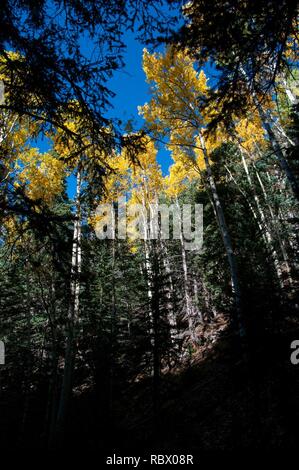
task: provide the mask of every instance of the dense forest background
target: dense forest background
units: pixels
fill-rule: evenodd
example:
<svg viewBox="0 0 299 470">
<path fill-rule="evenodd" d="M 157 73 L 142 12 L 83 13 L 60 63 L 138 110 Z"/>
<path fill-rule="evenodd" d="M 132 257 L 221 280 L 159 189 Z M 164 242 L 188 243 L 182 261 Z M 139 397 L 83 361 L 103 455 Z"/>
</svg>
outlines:
<svg viewBox="0 0 299 470">
<path fill-rule="evenodd" d="M 198 454 L 206 450 L 260 449 L 295 449 L 298 442 L 298 367 L 290 361 L 292 341 L 299 340 L 298 308 L 299 160 L 298 6 L 296 1 L 192 0 L 184 5 L 178 0 L 119 1 L 2 1 L 0 23 L 0 78 L 5 93 L 0 104 L 0 339 L 5 345 L 5 364 L 0 365 L 0 448 L 86 448 L 104 452 L 164 452 Z M 117 220 L 118 197 L 126 197 L 128 206 L 138 203 L 149 211 L 156 205 L 203 204 L 203 249 L 188 251 L 181 222 L 178 239 L 150 238 L 147 219 L 142 241 L 132 233 L 126 238 L 101 239 L 95 235 L 100 218 L 95 210 L 100 203 L 110 204 Z M 133 31 L 144 46 L 143 67 L 149 90 L 149 101 L 138 108 L 143 127 L 111 117 L 109 79 L 123 64 L 126 30 Z M 173 161 L 166 175 L 156 159 L 160 148 L 169 150 Z M 85 40 L 93 48 L 92 61 L 81 47 Z M 38 148 L 41 137 L 47 139 L 49 149 L 44 153 Z"/>
</svg>

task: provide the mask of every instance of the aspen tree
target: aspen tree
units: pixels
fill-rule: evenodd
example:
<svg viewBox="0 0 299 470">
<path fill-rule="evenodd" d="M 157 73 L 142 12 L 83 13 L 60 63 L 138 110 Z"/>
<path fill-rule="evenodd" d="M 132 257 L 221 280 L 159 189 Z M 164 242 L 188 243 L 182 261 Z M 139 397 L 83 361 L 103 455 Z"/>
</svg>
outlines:
<svg viewBox="0 0 299 470">
<path fill-rule="evenodd" d="M 197 73 L 194 68 L 194 63 L 186 53 L 176 51 L 169 47 L 165 54 L 149 54 L 145 49 L 143 59 L 143 65 L 151 90 L 152 100 L 139 109 L 145 119 L 150 130 L 155 134 L 169 139 L 168 145 L 173 151 L 174 159 L 179 149 L 184 149 L 184 157 L 195 170 L 201 172 L 203 167 L 207 173 L 208 182 L 219 228 L 221 234 L 229 264 L 232 290 L 235 306 L 235 321 L 240 337 L 245 335 L 245 326 L 242 318 L 241 291 L 236 259 L 225 217 L 214 180 L 210 162 L 209 153 L 221 143 L 221 137 L 210 137 L 205 130 L 206 126 L 213 117 L 213 109 L 202 109 L 201 104 L 205 99 L 208 91 L 207 80 L 203 71 Z"/>
</svg>

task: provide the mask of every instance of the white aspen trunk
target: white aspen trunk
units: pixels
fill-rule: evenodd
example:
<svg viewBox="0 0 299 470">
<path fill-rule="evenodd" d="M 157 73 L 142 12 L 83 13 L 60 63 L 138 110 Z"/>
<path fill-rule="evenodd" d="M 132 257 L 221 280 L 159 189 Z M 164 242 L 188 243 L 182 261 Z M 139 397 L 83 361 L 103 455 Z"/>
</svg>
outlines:
<svg viewBox="0 0 299 470">
<path fill-rule="evenodd" d="M 222 206 L 220 201 L 210 165 L 204 138 L 200 131 L 200 140 L 210 187 L 214 206 L 220 231 L 223 241 L 229 264 L 233 297 L 234 299 L 236 315 L 235 321 L 240 338 L 245 336 L 245 326 L 242 318 L 241 295 L 241 291 L 235 255 L 233 250 L 230 236 L 226 222 Z"/>
<path fill-rule="evenodd" d="M 111 246 L 111 305 L 110 332 L 110 347 L 109 351 L 108 372 L 108 377 L 107 379 L 108 383 L 107 392 L 108 390 L 107 403 L 107 415 L 111 417 L 113 416 L 113 411 L 112 406 L 114 394 L 115 361 L 115 356 L 117 344 L 117 315 L 116 302 L 117 304 L 116 295 L 115 275 L 116 257 L 116 230 L 115 217 L 116 217 L 114 204 L 112 200 L 111 205 L 111 229 L 112 233 Z"/>
<path fill-rule="evenodd" d="M 271 123 L 261 105 L 258 98 L 254 92 L 252 92 L 252 96 L 254 104 L 258 111 L 262 122 L 267 132 L 273 151 L 277 158 L 281 168 L 284 172 L 290 184 L 294 194 L 297 200 L 299 200 L 299 189 L 298 184 L 294 175 L 285 157 L 271 125 Z M 242 66 L 240 69 L 246 81 L 248 82 L 248 78 L 246 72 Z"/>
<path fill-rule="evenodd" d="M 116 254 L 115 229 L 116 231 L 115 222 L 115 209 L 112 201 L 111 205 L 111 209 L 112 231 L 112 267 L 111 265 L 112 271 L 112 309 L 111 328 L 111 332 L 112 336 L 114 336 L 116 325 L 116 301 L 115 280 L 115 270 Z"/>
<path fill-rule="evenodd" d="M 296 105 L 298 101 L 295 96 L 289 88 L 285 88 L 286 93 L 289 100 L 292 105 Z"/>
<path fill-rule="evenodd" d="M 196 306 L 197 313 L 200 322 L 203 322 L 203 317 L 202 313 L 199 308 L 198 305 L 199 301 L 198 292 L 198 285 L 197 281 L 195 277 L 193 277 L 193 288 L 194 298 L 194 302 Z"/>
<path fill-rule="evenodd" d="M 295 142 L 287 135 L 279 121 L 280 120 L 276 120 L 276 122 L 273 117 L 272 119 L 273 125 L 276 129 L 276 131 L 280 134 L 287 144 L 291 145 L 292 146 L 296 146 Z M 275 130 L 274 133 L 275 134 L 276 134 Z"/>
<path fill-rule="evenodd" d="M 211 296 L 205 284 L 206 283 L 202 281 L 202 286 L 203 296 L 205 304 L 207 311 L 212 311 L 212 314 L 213 318 L 216 318 L 217 314 L 216 308 L 214 306 L 211 299 Z"/>
<path fill-rule="evenodd" d="M 275 233 L 277 237 L 282 255 L 283 256 L 284 264 L 288 276 L 288 280 L 291 287 L 293 285 L 293 281 L 291 273 L 291 269 L 290 267 L 288 258 L 284 243 L 279 233 L 275 230 Z M 269 202 L 269 198 L 266 191 L 263 183 L 261 179 L 258 171 L 254 164 L 255 173 L 260 186 L 271 217 L 273 225 L 275 226 L 277 217 L 275 215 L 272 208 L 270 203 Z"/>
<path fill-rule="evenodd" d="M 181 212 L 180 215 L 180 235 L 181 253 L 183 270 L 183 274 L 184 296 L 185 300 L 186 318 L 188 322 L 188 326 L 191 339 L 195 341 L 195 335 L 193 321 L 193 311 L 191 297 L 189 291 L 189 276 L 187 262 L 187 258 L 184 241 L 182 227 Z M 176 198 L 176 205 L 180 212 L 180 208 L 177 196 Z"/>
<path fill-rule="evenodd" d="M 146 277 L 147 287 L 148 305 L 149 305 L 148 309 L 150 329 L 149 330 L 151 341 L 152 346 L 154 347 L 154 337 L 153 322 L 152 301 L 153 297 L 152 278 L 152 269 L 150 255 L 150 248 L 149 231 L 146 206 L 144 194 L 142 195 L 143 215 L 143 219 L 144 241 L 145 265 Z"/>
<path fill-rule="evenodd" d="M 2 115 L 0 131 L 0 145 L 5 141 L 12 132 L 14 127 L 18 120 L 18 116 L 15 117 L 9 127 L 8 123 L 9 119 L 9 114 L 5 112 L 5 116 L 4 113 Z"/>
<path fill-rule="evenodd" d="M 274 241 L 270 230 L 268 226 L 266 218 L 253 184 L 251 177 L 244 154 L 244 150 L 240 146 L 240 150 L 242 162 L 249 185 L 252 191 L 253 195 L 261 222 L 261 224 L 258 222 L 259 227 L 266 243 L 269 245 L 271 252 L 275 269 L 280 286 L 284 287 L 282 276 L 282 272 L 278 255 L 274 247 Z"/>
<path fill-rule="evenodd" d="M 159 303 L 159 299 L 157 289 L 157 284 L 154 278 L 154 274 L 153 269 L 155 269 L 150 256 L 153 254 L 153 246 L 151 243 L 151 233 L 153 233 L 153 227 L 152 208 L 149 203 L 150 217 L 150 221 L 148 221 L 148 216 L 146 200 L 147 186 L 145 178 L 143 178 L 144 190 L 142 196 L 143 214 L 144 236 L 145 260 L 145 265 L 147 277 L 149 308 L 150 332 L 150 340 L 152 348 L 152 358 L 153 360 L 151 373 L 153 381 L 153 405 L 154 417 L 155 423 L 159 418 L 159 395 L 160 373 L 160 358 L 158 338 Z"/>
<path fill-rule="evenodd" d="M 287 161 L 285 158 L 274 132 L 269 122 L 265 113 L 262 109 L 260 105 L 258 105 L 261 118 L 265 128 L 268 134 L 269 138 L 272 148 L 278 159 L 279 163 L 287 178 L 290 184 L 294 194 L 298 201 L 299 199 L 299 190 L 297 182 L 293 174 L 292 170 L 291 170 Z"/>
<path fill-rule="evenodd" d="M 163 255 L 163 265 L 169 281 L 169 287 L 166 293 L 168 306 L 167 304 L 167 316 L 170 327 L 170 335 L 171 343 L 174 344 L 176 340 L 178 334 L 178 330 L 176 317 L 173 304 L 174 292 L 173 281 L 171 273 L 171 269 L 169 260 L 168 251 L 165 243 L 161 239 L 160 241 L 161 247 L 161 251 Z"/>
<path fill-rule="evenodd" d="M 74 363 L 75 348 L 76 328 L 79 321 L 80 295 L 80 279 L 82 258 L 81 249 L 81 204 L 80 200 L 81 188 L 81 173 L 79 169 L 77 170 L 76 185 L 75 208 L 75 216 L 73 236 L 71 268 L 70 295 L 70 300 L 68 314 L 68 329 L 66 347 L 63 378 L 62 383 L 56 423 L 56 437 L 55 435 L 56 444 L 60 445 L 62 442 L 66 416 L 72 389 L 72 383 Z"/>
<path fill-rule="evenodd" d="M 171 343 L 175 344 L 178 333 L 177 322 L 173 304 L 174 294 L 173 280 L 172 278 L 168 252 L 166 244 L 161 237 L 161 225 L 158 219 L 158 213 L 157 211 L 159 203 L 158 202 L 158 197 L 156 196 L 154 207 L 150 207 L 152 219 L 151 220 L 151 229 L 152 233 L 157 232 L 156 234 L 159 240 L 160 251 L 162 258 L 163 265 L 169 281 L 169 286 L 166 290 L 167 306 L 167 317 L 170 328 L 170 335 Z M 156 222 L 157 226 L 155 229 L 153 224 L 153 220 L 157 221 Z"/>
<path fill-rule="evenodd" d="M 283 86 L 284 84 L 285 91 L 291 105 L 296 105 L 298 102 L 298 100 L 293 93 L 289 87 L 285 78 L 283 78 L 282 80 Z"/>
</svg>

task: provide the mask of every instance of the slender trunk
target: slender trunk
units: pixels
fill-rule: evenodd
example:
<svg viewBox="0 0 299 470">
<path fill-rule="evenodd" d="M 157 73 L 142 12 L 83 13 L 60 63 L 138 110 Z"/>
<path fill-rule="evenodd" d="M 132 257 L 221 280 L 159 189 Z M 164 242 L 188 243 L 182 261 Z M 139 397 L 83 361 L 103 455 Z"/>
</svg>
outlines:
<svg viewBox="0 0 299 470">
<path fill-rule="evenodd" d="M 235 323 L 240 337 L 245 337 L 245 327 L 242 315 L 241 291 L 237 266 L 236 258 L 233 250 L 231 238 L 228 230 L 222 206 L 220 201 L 210 165 L 204 138 L 200 132 L 200 139 L 210 187 L 218 223 L 228 260 L 229 264 L 233 297 L 234 297 L 235 309 L 236 314 Z"/>
<path fill-rule="evenodd" d="M 267 118 L 266 113 L 262 109 L 259 103 L 258 107 L 260 115 L 265 128 L 268 134 L 271 145 L 274 152 L 278 159 L 279 163 L 287 178 L 290 184 L 294 194 L 297 200 L 299 200 L 299 188 L 297 182 L 293 173 L 286 159 L 285 158 L 274 132 Z"/>
<path fill-rule="evenodd" d="M 264 111 L 260 102 L 258 98 L 254 92 L 252 92 L 253 101 L 259 113 L 262 122 L 267 132 L 273 151 L 277 158 L 279 163 L 287 178 L 290 184 L 294 194 L 297 200 L 299 200 L 299 187 L 295 177 L 285 157 L 277 139 L 274 131 L 271 124 L 270 119 L 269 120 L 265 111 Z M 248 81 L 247 75 L 245 70 L 241 66 L 241 71 L 246 81 Z"/>
<path fill-rule="evenodd" d="M 76 184 L 75 215 L 72 249 L 71 274 L 70 293 L 70 300 L 68 314 L 68 327 L 66 343 L 66 347 L 63 377 L 57 415 L 55 444 L 62 444 L 67 412 L 72 389 L 72 384 L 74 364 L 75 349 L 76 331 L 79 319 L 79 313 L 80 301 L 79 297 L 80 291 L 80 279 L 82 258 L 81 257 L 81 204 L 80 200 L 81 188 L 81 173 L 79 168 L 77 172 Z"/>
<path fill-rule="evenodd" d="M 153 345 L 153 316 L 151 308 L 153 294 L 152 283 L 152 276 L 151 253 L 151 244 L 149 238 L 149 232 L 147 216 L 147 212 L 144 197 L 143 200 L 143 219 L 144 241 L 145 267 L 147 287 L 147 291 L 149 310 L 149 322 L 150 326 L 149 331 L 151 338 L 151 342 Z"/>
<path fill-rule="evenodd" d="M 116 299 L 115 278 L 115 272 L 116 254 L 116 250 L 115 229 L 115 209 L 113 205 L 114 204 L 111 205 L 112 209 L 112 225 L 113 237 L 111 243 L 112 241 L 112 263 L 111 267 L 112 271 L 112 280 L 111 284 L 112 290 L 112 298 L 111 315 L 112 313 L 111 320 L 111 332 L 112 338 L 114 338 L 116 327 Z"/>
<path fill-rule="evenodd" d="M 274 121 L 274 120 L 272 117 L 273 125 L 274 129 L 273 130 L 274 134 L 278 141 L 278 139 L 276 136 L 277 134 L 277 132 L 281 135 L 284 140 L 286 144 L 293 146 L 293 147 L 296 146 L 295 142 L 287 135 L 279 121 L 279 120 Z"/>
<path fill-rule="evenodd" d="M 145 265 L 147 288 L 148 304 L 149 326 L 149 332 L 152 351 L 152 367 L 151 371 L 153 388 L 152 387 L 152 392 L 154 423 L 154 428 L 158 427 L 158 420 L 159 414 L 158 410 L 159 406 L 159 392 L 160 370 L 160 360 L 159 349 L 158 328 L 159 306 L 159 300 L 157 292 L 157 284 L 155 281 L 155 275 L 153 261 L 153 256 L 155 253 L 152 241 L 149 239 L 150 229 L 148 221 L 146 205 L 144 194 L 142 202 L 143 208 L 143 219 L 144 241 Z"/>
<path fill-rule="evenodd" d="M 180 236 L 181 254 L 183 270 L 183 276 L 184 296 L 185 300 L 186 318 L 188 322 L 188 327 L 190 336 L 193 341 L 196 340 L 193 321 L 193 309 L 191 296 L 189 290 L 189 275 L 187 261 L 187 257 L 183 235 L 182 226 L 182 222 L 180 219 Z M 176 196 L 176 204 L 180 212 L 180 208 L 178 199 Z"/>
<path fill-rule="evenodd" d="M 159 405 L 160 383 L 160 356 L 159 333 L 160 304 L 159 295 L 160 295 L 158 281 L 159 263 L 158 261 L 157 248 L 155 240 L 151 240 L 151 234 L 153 233 L 154 225 L 153 226 L 154 220 L 152 212 L 153 208 L 151 204 L 147 204 L 146 195 L 148 193 L 146 180 L 144 177 L 143 182 L 144 187 L 142 195 L 143 215 L 144 242 L 145 256 L 145 266 L 148 290 L 149 312 L 150 332 L 149 330 L 152 350 L 152 379 L 153 387 L 152 391 L 154 424 L 155 432 L 159 427 Z M 147 207 L 149 207 L 150 213 L 150 222 L 148 219 Z"/>
<path fill-rule="evenodd" d="M 26 425 L 29 412 L 31 383 L 32 369 L 33 365 L 32 346 L 32 320 L 34 319 L 35 313 L 34 302 L 35 304 L 35 296 L 33 287 L 34 283 L 30 269 L 29 261 L 27 259 L 26 264 L 26 290 L 27 304 L 25 312 L 26 317 L 27 337 L 27 349 L 28 351 L 26 361 L 26 366 L 24 370 L 24 378 L 22 394 L 24 400 L 20 431 L 20 441 L 23 442 L 26 434 Z"/>
<path fill-rule="evenodd" d="M 212 312 L 212 319 L 217 317 L 217 311 L 214 305 L 213 304 L 213 300 L 211 299 L 211 295 L 206 286 L 204 281 L 202 279 L 202 284 L 201 284 L 203 296 L 204 301 L 206 310 L 207 312 Z M 209 313 L 208 318 L 210 318 L 211 317 L 210 313 Z"/>
<path fill-rule="evenodd" d="M 113 402 L 114 386 L 115 364 L 115 356 L 117 348 L 116 340 L 117 330 L 116 307 L 116 296 L 115 275 L 116 253 L 115 226 L 115 210 L 113 202 L 111 205 L 112 215 L 111 219 L 112 221 L 112 229 L 113 237 L 111 241 L 112 246 L 111 249 L 112 253 L 111 268 L 111 313 L 110 334 L 110 338 L 109 371 L 109 387 L 108 392 L 109 396 L 107 397 L 108 401 L 108 418 L 111 422 L 113 414 Z"/>
<path fill-rule="evenodd" d="M 293 281 L 291 273 L 291 269 L 289 263 L 288 257 L 284 244 L 284 242 L 281 237 L 278 230 L 274 229 L 274 231 L 278 241 L 283 258 L 286 271 L 288 275 L 288 279 L 290 286 L 293 284 Z M 266 203 L 271 217 L 272 223 L 275 227 L 277 218 L 274 213 L 270 203 L 269 202 L 269 198 L 264 186 L 264 185 L 261 179 L 258 171 L 254 164 L 255 172 L 256 176 L 263 194 Z"/>
<path fill-rule="evenodd" d="M 199 308 L 199 304 L 198 289 L 198 285 L 197 280 L 194 276 L 193 278 L 193 287 L 194 299 L 194 303 L 196 307 L 198 317 L 200 322 L 203 322 L 203 317 L 202 313 Z"/>
<path fill-rule="evenodd" d="M 155 430 L 158 431 L 159 429 L 160 413 L 160 381 L 161 365 L 159 331 L 160 307 L 160 303 L 159 274 L 159 264 L 155 243 L 154 244 L 152 279 L 152 285 L 153 287 L 151 301 L 151 305 L 153 333 L 153 400 L 154 422 Z"/>
<path fill-rule="evenodd" d="M 173 281 L 169 259 L 168 251 L 165 243 L 160 239 L 161 251 L 163 258 L 163 265 L 168 278 L 168 286 L 166 290 L 167 306 L 167 316 L 170 327 L 170 334 L 171 344 L 175 344 L 178 332 L 177 322 L 175 313 L 174 302 L 174 290 Z"/>
<path fill-rule="evenodd" d="M 285 90 L 287 96 L 291 104 L 292 105 L 296 105 L 298 102 L 298 100 L 289 87 L 285 78 L 282 79 L 282 80 Z"/>
<path fill-rule="evenodd" d="M 283 287 L 282 273 L 280 263 L 277 252 L 274 247 L 274 242 L 272 234 L 268 226 L 267 221 L 258 196 L 255 190 L 251 177 L 244 154 L 244 150 L 240 147 L 242 162 L 248 182 L 253 194 L 254 199 L 257 209 L 261 223 L 260 228 L 261 232 L 263 235 L 266 243 L 270 248 L 277 277 L 281 287 Z"/>
</svg>

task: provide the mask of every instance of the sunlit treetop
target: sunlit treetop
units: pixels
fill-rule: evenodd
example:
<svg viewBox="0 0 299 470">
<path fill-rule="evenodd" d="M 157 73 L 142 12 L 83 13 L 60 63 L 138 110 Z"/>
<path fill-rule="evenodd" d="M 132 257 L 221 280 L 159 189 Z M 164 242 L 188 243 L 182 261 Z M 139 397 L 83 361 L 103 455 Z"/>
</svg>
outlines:
<svg viewBox="0 0 299 470">
<path fill-rule="evenodd" d="M 174 198 L 180 194 L 187 188 L 189 183 L 195 179 L 199 179 L 199 175 L 194 167 L 195 165 L 189 162 L 187 157 L 182 154 L 180 158 L 177 154 L 177 159 L 174 164 L 171 165 L 169 171 L 169 175 L 164 178 L 165 192 L 169 197 Z"/>
<path fill-rule="evenodd" d="M 210 101 L 206 102 L 209 89 L 204 71 L 196 72 L 194 61 L 184 52 L 169 48 L 165 54 L 149 54 L 145 49 L 144 54 L 144 68 L 150 87 L 152 99 L 138 110 L 145 119 L 148 130 L 156 138 L 165 142 L 172 154 L 174 161 L 181 163 L 186 171 L 194 171 L 198 173 L 205 168 L 204 156 L 200 136 L 204 137 L 206 151 L 209 155 L 224 143 L 234 140 L 242 144 L 247 151 L 252 151 L 255 145 L 265 144 L 264 131 L 258 112 L 251 96 L 248 96 L 250 106 L 246 116 L 242 117 L 233 116 L 230 132 L 223 123 L 219 122 L 213 133 L 208 130 L 209 123 L 217 116 L 217 102 Z M 275 109 L 270 96 L 267 101 L 267 109 L 274 113 Z"/>
<path fill-rule="evenodd" d="M 197 72 L 194 67 L 194 62 L 186 53 L 170 48 L 163 54 L 150 54 L 144 49 L 144 69 L 149 83 L 152 97 L 150 102 L 139 108 L 139 112 L 143 116 L 150 131 L 159 138 L 164 138 L 175 161 L 180 161 L 189 171 L 201 165 L 200 159 L 196 155 L 198 144 L 196 138 L 205 128 L 206 122 L 209 118 L 206 109 L 203 114 L 201 104 L 205 99 L 208 90 L 207 79 L 203 71 Z M 209 113 L 214 112 L 210 108 Z"/>
<path fill-rule="evenodd" d="M 235 129 L 239 141 L 244 149 L 251 153 L 257 150 L 255 146 L 264 147 L 266 143 L 265 136 L 265 131 L 263 127 L 259 116 L 257 112 L 256 112 L 251 115 L 251 119 L 242 119 L 236 124 Z"/>
<path fill-rule="evenodd" d="M 130 183 L 131 173 L 129 163 L 127 159 L 123 155 L 119 155 L 115 153 L 108 158 L 107 162 L 111 170 L 104 176 L 103 181 L 104 193 L 101 202 L 109 203 L 110 202 L 117 202 L 118 197 L 125 197 L 130 187 Z"/>
<path fill-rule="evenodd" d="M 19 162 L 16 166 L 17 174 L 15 180 L 15 185 L 20 186 L 21 185 L 25 187 L 25 191 L 28 197 L 33 201 L 40 201 L 47 205 L 51 205 L 59 194 L 60 195 L 63 189 L 66 175 L 64 163 L 52 154 L 48 153 L 39 154 L 38 149 L 32 148 L 19 156 Z"/>
<path fill-rule="evenodd" d="M 144 50 L 143 59 L 143 67 L 149 84 L 152 97 L 151 101 L 143 106 L 139 107 L 139 111 L 150 125 L 152 130 L 162 122 L 166 129 L 174 128 L 174 120 L 177 120 L 177 129 L 181 127 L 182 122 L 187 123 L 192 128 L 201 126 L 202 118 L 198 105 L 205 96 L 207 92 L 207 80 L 203 70 L 199 73 L 195 70 L 193 61 L 185 53 L 176 51 L 172 48 L 168 48 L 165 54 L 151 54 L 146 50 Z"/>
<path fill-rule="evenodd" d="M 157 200 L 159 193 L 163 187 L 163 180 L 161 168 L 157 161 L 157 150 L 153 141 L 146 137 L 145 140 L 145 151 L 142 151 L 138 156 L 138 163 L 133 166 L 132 173 L 132 192 L 131 203 L 138 203 L 147 205 Z"/>
</svg>

